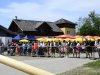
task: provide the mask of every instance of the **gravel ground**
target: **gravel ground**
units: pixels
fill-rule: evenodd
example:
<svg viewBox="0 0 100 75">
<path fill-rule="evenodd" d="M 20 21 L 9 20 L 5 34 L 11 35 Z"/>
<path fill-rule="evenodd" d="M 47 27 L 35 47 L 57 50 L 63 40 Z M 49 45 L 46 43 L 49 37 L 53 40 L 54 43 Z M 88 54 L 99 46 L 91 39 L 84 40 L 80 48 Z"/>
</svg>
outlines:
<svg viewBox="0 0 100 75">
<path fill-rule="evenodd" d="M 81 58 L 69 58 L 65 57 L 63 58 L 53 58 L 49 57 L 51 58 L 43 57 L 36 57 L 22 56 L 9 56 L 9 57 L 17 60 L 28 64 L 44 70 L 57 74 L 64 73 L 62 72 L 69 71 L 78 67 L 82 66 L 82 65 L 92 61 L 95 61 L 93 60 L 92 60 L 84 58 L 85 56 L 85 54 L 81 54 Z M 0 64 L 0 75 L 28 75 L 22 72 L 7 66 L 2 64 Z"/>
</svg>

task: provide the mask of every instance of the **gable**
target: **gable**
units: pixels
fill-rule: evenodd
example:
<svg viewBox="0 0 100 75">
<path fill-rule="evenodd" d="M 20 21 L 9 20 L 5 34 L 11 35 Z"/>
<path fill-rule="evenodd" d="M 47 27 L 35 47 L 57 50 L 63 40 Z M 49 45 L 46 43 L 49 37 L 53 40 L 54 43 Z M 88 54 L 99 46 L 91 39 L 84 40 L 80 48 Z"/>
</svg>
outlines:
<svg viewBox="0 0 100 75">
<path fill-rule="evenodd" d="M 36 25 L 36 27 L 34 28 L 39 29 L 50 29 L 51 31 L 52 27 L 48 24 L 49 23 L 43 22 L 40 24 Z"/>
<path fill-rule="evenodd" d="M 20 32 L 18 33 L 22 32 L 22 29 L 13 21 L 12 21 L 8 29 L 14 32 Z"/>
</svg>

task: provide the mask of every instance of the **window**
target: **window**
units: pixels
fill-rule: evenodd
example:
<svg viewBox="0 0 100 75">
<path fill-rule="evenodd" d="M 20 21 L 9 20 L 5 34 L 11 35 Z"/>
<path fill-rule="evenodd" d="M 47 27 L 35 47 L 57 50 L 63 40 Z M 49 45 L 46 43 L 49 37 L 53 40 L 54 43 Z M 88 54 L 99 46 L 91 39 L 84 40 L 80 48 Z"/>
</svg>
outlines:
<svg viewBox="0 0 100 75">
<path fill-rule="evenodd" d="M 67 31 L 67 34 L 70 34 L 70 31 Z"/>
</svg>

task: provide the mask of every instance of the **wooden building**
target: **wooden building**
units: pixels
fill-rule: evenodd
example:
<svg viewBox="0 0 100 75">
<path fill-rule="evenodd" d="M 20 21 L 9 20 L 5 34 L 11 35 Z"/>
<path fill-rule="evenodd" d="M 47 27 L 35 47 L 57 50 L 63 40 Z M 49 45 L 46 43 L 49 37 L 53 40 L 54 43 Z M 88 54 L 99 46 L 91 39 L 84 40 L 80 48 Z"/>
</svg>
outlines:
<svg viewBox="0 0 100 75">
<path fill-rule="evenodd" d="M 75 27 L 76 24 L 71 22 L 64 19 L 61 19 L 57 21 L 53 22 L 39 21 L 26 20 L 18 19 L 13 19 L 8 29 L 12 31 L 17 33 L 18 34 L 26 35 L 39 36 L 51 36 L 62 35 L 67 33 L 67 29 L 69 32 L 69 34 L 74 35 L 75 31 L 74 33 Z"/>
<path fill-rule="evenodd" d="M 63 19 L 59 19 L 61 20 L 57 20 L 55 23 L 63 32 L 64 34 L 69 35 L 75 35 L 76 31 L 75 33 L 75 26 L 78 25 L 70 21 Z"/>
<path fill-rule="evenodd" d="M 1 25 L 0 26 L 0 37 L 11 37 L 17 35 L 17 33 L 9 30 Z"/>
<path fill-rule="evenodd" d="M 10 42 L 12 41 L 12 37 L 16 35 L 16 33 L 9 30 L 1 25 L 0 26 L 0 44 L 1 42 L 5 45 L 6 45 Z"/>
</svg>

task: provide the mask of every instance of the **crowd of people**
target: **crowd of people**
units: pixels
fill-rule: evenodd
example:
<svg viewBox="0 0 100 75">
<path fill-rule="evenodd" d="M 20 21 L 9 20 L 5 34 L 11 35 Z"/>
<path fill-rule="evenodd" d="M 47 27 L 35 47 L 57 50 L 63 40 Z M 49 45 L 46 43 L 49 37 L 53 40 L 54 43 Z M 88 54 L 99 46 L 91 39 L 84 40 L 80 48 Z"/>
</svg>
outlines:
<svg viewBox="0 0 100 75">
<path fill-rule="evenodd" d="M 75 41 L 71 42 L 70 40 L 66 42 L 66 41 L 63 40 L 61 43 L 61 41 L 57 42 L 51 41 L 52 42 L 47 41 L 49 42 L 41 42 L 37 41 L 26 43 L 12 42 L 10 43 L 6 46 L 4 46 L 2 42 L 2 44 L 0 44 L 0 54 L 4 54 L 4 52 L 7 52 L 7 55 L 11 55 L 11 56 L 15 55 L 26 56 L 38 56 L 36 57 L 41 56 L 52 57 L 56 57 L 58 55 L 59 57 L 63 57 L 66 56 L 70 57 L 70 54 L 73 54 L 73 57 L 80 58 L 80 54 L 82 53 L 86 53 L 86 58 L 90 58 L 93 57 L 93 53 L 98 52 L 99 57 L 100 59 L 100 39 L 96 40 L 98 41 L 93 41 L 85 39 L 87 40 L 82 42 L 81 43 L 77 41 Z"/>
</svg>

